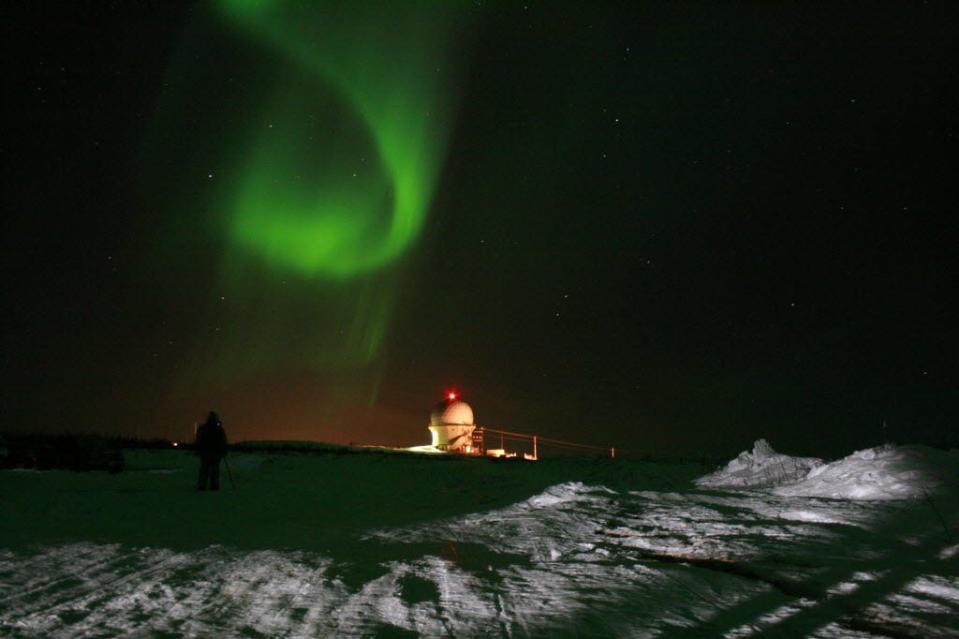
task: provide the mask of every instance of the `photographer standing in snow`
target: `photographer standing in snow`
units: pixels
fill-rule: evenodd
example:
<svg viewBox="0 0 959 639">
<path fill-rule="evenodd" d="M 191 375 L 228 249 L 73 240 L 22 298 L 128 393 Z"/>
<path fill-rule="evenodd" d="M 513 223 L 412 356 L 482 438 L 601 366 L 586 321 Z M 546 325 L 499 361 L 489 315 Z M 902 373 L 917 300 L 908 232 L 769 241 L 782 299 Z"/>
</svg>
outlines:
<svg viewBox="0 0 959 639">
<path fill-rule="evenodd" d="M 226 455 L 227 445 L 227 439 L 221 422 L 215 411 L 210 411 L 207 420 L 196 429 L 195 440 L 194 444 L 196 453 L 200 459 L 200 465 L 197 489 L 202 491 L 207 489 L 208 485 L 211 490 L 219 490 L 219 467 L 221 459 Z"/>
</svg>

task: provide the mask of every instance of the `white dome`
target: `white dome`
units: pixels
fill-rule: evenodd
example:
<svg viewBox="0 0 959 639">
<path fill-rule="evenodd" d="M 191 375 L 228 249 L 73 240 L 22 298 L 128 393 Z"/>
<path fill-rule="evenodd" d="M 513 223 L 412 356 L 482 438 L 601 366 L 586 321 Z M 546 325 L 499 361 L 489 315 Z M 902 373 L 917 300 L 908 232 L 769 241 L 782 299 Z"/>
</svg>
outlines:
<svg viewBox="0 0 959 639">
<path fill-rule="evenodd" d="M 462 401 L 457 400 L 455 401 L 445 401 L 435 406 L 431 414 L 430 424 L 435 426 L 452 425 L 473 425 L 474 421 L 474 417 L 472 409 L 468 404 Z"/>
</svg>

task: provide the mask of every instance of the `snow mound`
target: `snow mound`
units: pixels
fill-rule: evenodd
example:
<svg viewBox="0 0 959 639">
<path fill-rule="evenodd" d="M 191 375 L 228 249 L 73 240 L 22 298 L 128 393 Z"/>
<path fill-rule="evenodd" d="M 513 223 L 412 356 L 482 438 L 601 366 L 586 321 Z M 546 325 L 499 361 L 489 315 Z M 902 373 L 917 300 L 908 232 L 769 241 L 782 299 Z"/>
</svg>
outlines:
<svg viewBox="0 0 959 639">
<path fill-rule="evenodd" d="M 903 499 L 921 497 L 936 490 L 941 485 L 937 477 L 945 467 L 951 465 L 954 473 L 959 471 L 959 466 L 948 454 L 921 446 L 896 447 L 887 445 L 856 452 L 838 461 L 813 468 L 804 479 L 791 485 L 778 487 L 773 491 L 779 495 L 864 500 Z"/>
<path fill-rule="evenodd" d="M 744 451 L 724 468 L 695 480 L 698 486 L 708 488 L 771 488 L 773 494 L 788 497 L 813 497 L 852 500 L 872 500 L 905 499 L 922 497 L 944 488 L 951 478 L 959 477 L 959 455 L 920 446 L 898 446 L 887 445 L 858 451 L 840 460 L 830 463 L 814 458 L 793 457 L 775 452 L 765 439 L 756 441 L 752 451 Z"/>
<path fill-rule="evenodd" d="M 697 486 L 709 488 L 749 488 L 772 487 L 794 483 L 804 478 L 814 469 L 823 467 L 823 461 L 816 458 L 801 458 L 777 453 L 765 439 L 755 441 L 753 451 L 744 451 L 723 468 L 696 480 Z"/>
</svg>

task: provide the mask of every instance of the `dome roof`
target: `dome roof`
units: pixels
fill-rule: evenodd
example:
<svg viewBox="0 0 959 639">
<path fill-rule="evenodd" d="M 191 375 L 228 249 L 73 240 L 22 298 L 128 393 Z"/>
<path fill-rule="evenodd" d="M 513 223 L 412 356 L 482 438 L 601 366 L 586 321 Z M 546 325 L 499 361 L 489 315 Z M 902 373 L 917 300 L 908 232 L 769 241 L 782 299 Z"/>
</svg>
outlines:
<svg viewBox="0 0 959 639">
<path fill-rule="evenodd" d="M 441 402 L 435 406 L 431 414 L 430 424 L 438 426 L 445 425 L 474 425 L 474 417 L 472 409 L 469 404 L 458 400 Z"/>
</svg>

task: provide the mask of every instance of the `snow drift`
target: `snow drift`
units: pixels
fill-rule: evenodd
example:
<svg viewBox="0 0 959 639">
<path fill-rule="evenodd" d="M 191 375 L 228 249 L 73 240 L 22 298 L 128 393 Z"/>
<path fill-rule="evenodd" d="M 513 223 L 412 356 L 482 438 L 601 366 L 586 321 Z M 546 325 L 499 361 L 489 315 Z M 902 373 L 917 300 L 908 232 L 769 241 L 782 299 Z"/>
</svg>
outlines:
<svg viewBox="0 0 959 639">
<path fill-rule="evenodd" d="M 795 484 L 781 486 L 773 492 L 785 496 L 824 497 L 839 499 L 903 499 L 921 497 L 937 491 L 949 476 L 959 476 L 959 464 L 955 455 L 922 446 L 883 446 L 856 452 L 838 461 L 811 469 L 807 476 Z"/>
<path fill-rule="evenodd" d="M 959 477 L 959 456 L 922 446 L 897 446 L 887 445 L 858 451 L 838 461 L 826 463 L 816 458 L 793 457 L 778 453 L 763 438 L 754 443 L 753 451 L 744 451 L 723 468 L 696 480 L 697 486 L 709 488 L 771 488 L 776 495 L 862 500 L 904 499 L 922 497 L 936 491 L 951 477 Z"/>
<path fill-rule="evenodd" d="M 699 478 L 696 482 L 699 487 L 716 488 L 722 487 L 745 488 L 773 487 L 795 482 L 807 476 L 811 470 L 823 466 L 823 461 L 816 458 L 794 457 L 777 453 L 765 439 L 755 441 L 753 451 L 744 451 L 731 461 L 722 469 Z"/>
</svg>

